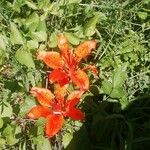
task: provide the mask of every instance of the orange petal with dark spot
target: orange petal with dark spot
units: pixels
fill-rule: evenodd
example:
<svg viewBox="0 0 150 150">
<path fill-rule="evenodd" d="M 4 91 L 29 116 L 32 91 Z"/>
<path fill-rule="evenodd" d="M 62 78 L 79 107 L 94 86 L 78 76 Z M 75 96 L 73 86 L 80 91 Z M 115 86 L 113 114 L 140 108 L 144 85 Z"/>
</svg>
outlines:
<svg viewBox="0 0 150 150">
<path fill-rule="evenodd" d="M 40 106 L 36 106 L 32 108 L 27 115 L 28 118 L 33 119 L 37 119 L 41 117 L 44 117 L 45 118 L 51 114 L 52 114 L 52 112 L 48 107 Z"/>
<path fill-rule="evenodd" d="M 49 79 L 50 83 L 52 83 L 56 82 L 60 84 L 62 86 L 68 83 L 69 83 L 69 81 L 68 74 L 61 69 L 56 69 L 52 71 L 49 75 Z"/>
<path fill-rule="evenodd" d="M 75 52 L 75 54 L 78 59 L 79 62 L 82 58 L 83 58 L 87 57 L 91 52 L 91 50 L 96 48 L 96 41 L 94 40 L 92 41 L 86 41 L 82 43 L 76 48 L 74 54 Z"/>
<path fill-rule="evenodd" d="M 33 87 L 31 90 L 31 92 L 37 99 L 40 104 L 44 106 L 50 107 L 52 103 L 52 101 L 54 98 L 55 97 L 51 91 L 45 88 Z"/>
<path fill-rule="evenodd" d="M 45 130 L 46 131 L 46 135 L 51 138 L 52 137 L 58 133 L 62 127 L 64 122 L 63 117 L 62 115 L 55 115 L 53 114 L 48 116 Z"/>
<path fill-rule="evenodd" d="M 37 59 L 39 59 L 43 61 L 47 66 L 53 69 L 60 68 L 62 68 L 64 66 L 64 62 L 61 56 L 58 52 L 56 52 L 50 51 L 52 52 L 39 51 L 37 55 Z"/>
<path fill-rule="evenodd" d="M 74 84 L 75 83 L 80 89 L 81 90 L 88 90 L 89 88 L 89 79 L 87 75 L 84 71 L 80 70 L 76 70 L 78 71 L 74 72 L 74 74 L 72 74 L 71 78 Z"/>
</svg>

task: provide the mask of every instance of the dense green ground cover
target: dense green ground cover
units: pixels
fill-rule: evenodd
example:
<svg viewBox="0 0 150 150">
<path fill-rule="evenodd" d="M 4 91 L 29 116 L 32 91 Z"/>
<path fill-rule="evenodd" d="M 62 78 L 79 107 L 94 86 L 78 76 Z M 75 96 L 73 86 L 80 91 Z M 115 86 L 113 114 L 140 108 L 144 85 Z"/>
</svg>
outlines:
<svg viewBox="0 0 150 150">
<path fill-rule="evenodd" d="M 150 146 L 150 51 L 150 0 L 55 0 L 1 0 L 0 3 L 0 109 L 1 113 L 0 124 L 0 149 L 5 150 L 40 150 L 57 149 L 61 146 L 68 150 L 128 150 L 148 150 Z M 36 102 L 29 92 L 31 87 L 36 86 L 45 85 L 48 70 L 41 62 L 36 59 L 36 49 L 49 49 L 57 47 L 57 34 L 64 32 L 69 41 L 72 46 L 76 46 L 82 41 L 89 39 L 97 39 L 97 49 L 84 61 L 83 65 L 95 63 L 99 71 L 99 77 L 94 76 L 90 71 L 91 84 L 89 92 L 83 96 L 83 101 L 80 106 L 84 111 L 86 115 L 84 123 L 67 121 L 62 132 L 62 137 L 59 135 L 52 139 L 50 145 L 48 140 L 43 135 L 43 118 L 36 121 L 31 121 L 26 118 L 26 113 Z"/>
</svg>

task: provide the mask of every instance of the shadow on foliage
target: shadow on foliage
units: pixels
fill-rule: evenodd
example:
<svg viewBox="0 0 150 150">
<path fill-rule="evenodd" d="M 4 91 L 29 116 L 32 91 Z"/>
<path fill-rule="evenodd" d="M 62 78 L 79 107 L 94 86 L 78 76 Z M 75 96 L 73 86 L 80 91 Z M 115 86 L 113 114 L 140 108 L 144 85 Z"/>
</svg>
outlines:
<svg viewBox="0 0 150 150">
<path fill-rule="evenodd" d="M 98 95 L 94 96 L 87 96 L 84 101 L 85 102 L 82 107 L 86 115 L 86 118 L 84 123 L 80 130 L 74 133 L 73 138 L 66 149 L 67 150 L 78 150 L 76 149 L 83 150 L 148 150 L 150 146 L 150 96 L 146 96 L 140 97 L 131 102 L 124 110 L 121 110 L 120 102 L 115 102 L 103 101 L 103 95 Z"/>
</svg>

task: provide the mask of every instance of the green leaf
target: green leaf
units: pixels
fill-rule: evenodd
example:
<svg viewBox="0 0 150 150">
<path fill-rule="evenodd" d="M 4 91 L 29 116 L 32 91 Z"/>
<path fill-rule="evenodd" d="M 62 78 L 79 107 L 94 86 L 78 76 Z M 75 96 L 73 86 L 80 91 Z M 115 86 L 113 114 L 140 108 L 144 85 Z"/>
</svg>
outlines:
<svg viewBox="0 0 150 150">
<path fill-rule="evenodd" d="M 113 85 L 113 87 L 121 87 L 124 83 L 127 77 L 126 69 L 126 65 L 123 65 L 123 66 L 114 70 L 112 79 Z"/>
<path fill-rule="evenodd" d="M 109 96 L 113 98 L 120 98 L 126 95 L 126 92 L 122 89 L 124 88 L 118 87 L 120 88 L 113 88 L 113 89 Z"/>
<path fill-rule="evenodd" d="M 148 15 L 147 12 L 138 12 L 137 14 L 140 19 L 145 20 L 146 19 Z"/>
<path fill-rule="evenodd" d="M 24 42 L 23 43 L 23 38 L 21 34 L 16 25 L 17 24 L 11 23 L 10 24 L 10 32 L 11 30 L 10 35 L 10 39 L 13 44 L 23 44 Z"/>
<path fill-rule="evenodd" d="M 33 32 L 31 33 L 31 37 L 39 42 L 46 41 L 47 39 L 47 33 L 44 31 L 40 31 L 38 32 Z"/>
<path fill-rule="evenodd" d="M 24 103 L 23 102 L 20 106 L 20 109 L 19 116 L 24 117 L 30 109 L 36 105 L 36 103 L 34 99 L 32 98 L 34 97 L 26 97 Z"/>
<path fill-rule="evenodd" d="M 50 0 L 38 0 L 38 5 L 39 9 L 43 9 L 47 8 L 50 2 L 48 1 Z"/>
<path fill-rule="evenodd" d="M 100 16 L 98 15 L 95 16 L 89 20 L 86 24 L 84 28 L 84 32 L 85 36 L 91 36 L 95 33 L 96 25 L 98 21 Z"/>
<path fill-rule="evenodd" d="M 21 133 L 22 131 L 22 130 L 21 126 L 15 126 L 15 135 Z"/>
<path fill-rule="evenodd" d="M 44 118 L 39 118 L 35 124 L 37 126 L 44 126 L 46 122 L 46 119 Z"/>
<path fill-rule="evenodd" d="M 6 144 L 6 143 L 5 139 L 1 138 L 0 139 L 0 147 Z"/>
<path fill-rule="evenodd" d="M 38 9 L 35 3 L 34 3 L 30 1 L 25 0 L 27 1 L 25 2 L 28 6 L 29 7 L 33 9 L 34 10 Z"/>
<path fill-rule="evenodd" d="M 42 150 L 52 150 L 49 140 L 45 138 L 42 146 Z"/>
<path fill-rule="evenodd" d="M 3 117 L 11 117 L 13 113 L 13 111 L 11 105 L 7 102 L 6 102 L 0 105 L 0 116 Z"/>
<path fill-rule="evenodd" d="M 17 50 L 16 54 L 15 55 L 16 58 L 19 63 L 21 63 L 21 64 L 26 66 L 30 68 L 34 68 L 35 70 L 35 66 L 32 56 L 32 54 L 26 51 L 22 50 Z"/>
<path fill-rule="evenodd" d="M 7 144 L 10 145 L 14 145 L 17 141 L 17 140 L 14 135 L 14 128 L 12 126 L 8 125 L 7 126 L 3 131 L 3 135 L 6 139 Z"/>
<path fill-rule="evenodd" d="M 36 86 L 35 83 L 36 85 L 35 80 L 35 75 L 34 77 L 33 72 L 30 71 L 27 73 L 27 77 L 26 78 L 27 82 L 31 82 L 30 83 L 33 87 Z"/>
<path fill-rule="evenodd" d="M 16 0 L 14 1 L 13 2 L 12 9 L 16 12 L 20 13 L 20 11 L 21 7 L 25 4 L 25 0 Z"/>
<path fill-rule="evenodd" d="M 3 131 L 3 136 L 7 137 L 8 136 L 12 135 L 13 129 L 9 124 L 8 124 Z"/>
<path fill-rule="evenodd" d="M 57 33 L 53 32 L 50 37 L 49 42 L 50 40 L 49 45 L 50 46 L 48 47 L 53 48 L 57 47 L 58 43 L 58 39 L 56 34 Z"/>
<path fill-rule="evenodd" d="M 69 42 L 74 45 L 79 45 L 80 41 L 80 39 L 74 34 L 70 32 L 69 34 L 69 32 L 65 32 L 65 35 Z"/>
<path fill-rule="evenodd" d="M 62 143 L 65 149 L 67 146 L 68 146 L 73 137 L 73 134 L 69 133 L 65 133 L 63 136 Z"/>
<path fill-rule="evenodd" d="M 106 93 L 108 96 L 112 91 L 112 87 L 113 89 L 112 83 L 106 80 L 105 79 L 102 83 L 102 87 L 101 87 L 105 94 Z"/>
<path fill-rule="evenodd" d="M 44 131 L 46 120 L 45 118 L 39 118 L 35 124 L 36 127 L 37 125 L 37 136 L 44 136 Z"/>
<path fill-rule="evenodd" d="M 6 139 L 7 144 L 10 145 L 14 145 L 17 141 L 17 139 L 13 136 L 7 136 Z"/>
<path fill-rule="evenodd" d="M 39 146 L 38 150 L 48 150 L 52 150 L 52 148 L 48 139 L 47 138 L 43 138 L 42 142 L 43 144 Z M 41 149 L 39 149 L 39 148 L 40 148 Z"/>
<path fill-rule="evenodd" d="M 51 3 L 49 10 L 50 13 L 54 15 L 59 15 L 59 8 L 60 8 L 58 4 L 58 2 L 55 2 Z"/>
<path fill-rule="evenodd" d="M 28 29 L 32 32 L 35 31 L 39 24 L 39 18 L 38 14 L 34 12 L 35 13 L 33 13 L 25 20 L 25 24 L 27 28 L 30 28 Z"/>
<path fill-rule="evenodd" d="M 42 31 L 46 32 L 47 30 L 46 24 L 45 20 L 40 20 L 37 28 L 37 31 Z"/>
<path fill-rule="evenodd" d="M 37 49 L 38 47 L 38 41 L 36 40 L 29 40 L 31 41 L 27 41 L 27 47 L 30 49 Z"/>
</svg>

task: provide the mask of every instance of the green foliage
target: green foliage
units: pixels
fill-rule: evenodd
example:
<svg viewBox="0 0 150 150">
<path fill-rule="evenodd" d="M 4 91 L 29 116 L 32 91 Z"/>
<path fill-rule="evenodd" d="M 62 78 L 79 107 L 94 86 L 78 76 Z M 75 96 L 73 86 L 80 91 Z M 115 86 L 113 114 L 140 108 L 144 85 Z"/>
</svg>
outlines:
<svg viewBox="0 0 150 150">
<path fill-rule="evenodd" d="M 23 44 L 23 38 L 20 32 L 17 28 L 17 27 L 14 23 L 10 23 L 10 39 L 13 44 Z"/>
<path fill-rule="evenodd" d="M 16 58 L 18 62 L 19 62 L 23 65 L 25 65 L 30 68 L 33 68 L 34 70 L 35 66 L 31 53 L 28 52 L 24 50 L 17 50 L 16 54 L 15 55 Z"/>
<path fill-rule="evenodd" d="M 0 149 L 5 150 L 43 150 L 58 149 L 60 139 L 59 135 L 49 141 L 44 135 L 44 126 L 45 120 L 42 118 L 37 121 L 32 121 L 25 117 L 31 108 L 36 105 L 36 101 L 31 97 L 29 92 L 32 86 L 36 86 L 43 87 L 47 86 L 46 78 L 48 69 L 36 60 L 36 50 L 57 50 L 57 34 L 64 33 L 72 47 L 85 40 L 96 39 L 97 43 L 97 49 L 83 62 L 86 64 L 94 64 L 98 67 L 99 75 L 97 78 L 89 73 L 94 80 L 90 82 L 91 86 L 89 93 L 83 96 L 83 100 L 81 106 L 86 116 L 85 120 L 82 127 L 76 123 L 74 125 L 69 119 L 61 132 L 62 136 L 61 143 L 64 148 L 70 150 L 78 149 L 82 150 L 90 148 L 90 149 L 133 150 L 144 150 L 149 149 L 150 131 L 149 104 L 149 97 L 143 97 L 150 94 L 150 89 L 150 35 L 149 8 L 150 0 L 125 0 L 121 1 L 115 0 L 98 1 L 88 0 L 61 0 L 57 1 L 51 0 L 1 0 L 0 3 L 0 93 Z"/>
<path fill-rule="evenodd" d="M 10 104 L 7 102 L 6 102 L 0 105 L 1 118 L 2 117 L 11 117 L 13 112 L 12 113 L 12 108 Z"/>
<path fill-rule="evenodd" d="M 96 14 L 95 16 L 88 21 L 85 25 L 84 30 L 84 34 L 87 36 L 92 36 L 95 32 L 96 25 L 100 17 L 99 18 L 99 14 Z"/>
<path fill-rule="evenodd" d="M 80 38 L 79 38 L 75 35 L 73 33 L 65 32 L 65 35 L 69 42 L 73 45 L 79 45 L 80 41 Z"/>
</svg>

